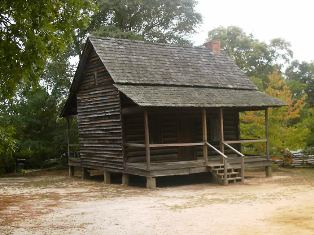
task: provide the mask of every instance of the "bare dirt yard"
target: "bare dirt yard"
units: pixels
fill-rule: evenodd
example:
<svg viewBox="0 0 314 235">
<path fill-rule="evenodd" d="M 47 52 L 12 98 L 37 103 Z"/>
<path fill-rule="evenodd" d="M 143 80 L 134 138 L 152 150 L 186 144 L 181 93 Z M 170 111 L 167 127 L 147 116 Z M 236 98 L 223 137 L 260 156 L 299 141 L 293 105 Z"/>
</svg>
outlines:
<svg viewBox="0 0 314 235">
<path fill-rule="evenodd" d="M 83 181 L 78 178 L 68 178 L 65 171 L 51 171 L 41 172 L 23 177 L 14 177 L 0 178 L 0 234 L 172 234 L 255 234 L 314 234 L 314 169 L 282 169 L 274 172 L 272 178 L 264 178 L 264 172 L 247 172 L 248 177 L 244 184 L 240 184 L 225 186 L 216 185 L 202 178 L 192 180 L 187 177 L 183 177 L 163 179 L 159 182 L 162 187 L 155 190 L 148 190 L 141 186 L 141 181 L 135 186 L 105 185 L 97 178 L 90 180 Z"/>
</svg>

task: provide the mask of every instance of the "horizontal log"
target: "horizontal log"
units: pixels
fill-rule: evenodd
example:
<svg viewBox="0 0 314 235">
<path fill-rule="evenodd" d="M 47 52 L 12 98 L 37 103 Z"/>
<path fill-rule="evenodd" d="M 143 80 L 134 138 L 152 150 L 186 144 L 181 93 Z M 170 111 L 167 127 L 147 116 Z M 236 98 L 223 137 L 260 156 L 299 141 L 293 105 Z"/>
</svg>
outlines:
<svg viewBox="0 0 314 235">
<path fill-rule="evenodd" d="M 197 146 L 201 146 L 205 144 L 203 143 L 171 143 L 167 144 L 149 144 L 149 147 L 154 148 L 170 147 L 182 147 Z"/>
<path fill-rule="evenodd" d="M 126 143 L 125 145 L 128 147 L 145 147 L 145 144 L 133 143 Z"/>
<path fill-rule="evenodd" d="M 268 141 L 265 139 L 244 139 L 240 140 L 233 140 L 225 141 L 223 142 L 229 144 L 240 143 L 253 143 L 264 142 Z"/>
</svg>

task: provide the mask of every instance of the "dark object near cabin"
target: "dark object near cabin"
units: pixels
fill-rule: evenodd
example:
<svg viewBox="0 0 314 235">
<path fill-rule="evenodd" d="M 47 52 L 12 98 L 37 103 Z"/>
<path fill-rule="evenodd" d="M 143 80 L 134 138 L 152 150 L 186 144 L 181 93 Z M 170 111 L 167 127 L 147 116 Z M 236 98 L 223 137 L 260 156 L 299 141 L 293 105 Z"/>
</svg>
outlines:
<svg viewBox="0 0 314 235">
<path fill-rule="evenodd" d="M 156 187 L 156 177 L 162 176 L 190 174 L 210 171 L 220 183 L 244 182 L 244 167 L 266 167 L 268 176 L 271 174 L 268 140 L 267 108 L 285 105 L 278 100 L 258 91 L 256 87 L 230 59 L 220 49 L 218 42 L 208 43 L 203 47 L 193 47 L 106 38 L 90 37 L 87 41 L 66 103 L 61 116 L 68 118 L 73 115 L 77 115 L 79 132 L 80 158 L 69 158 L 70 175 L 73 175 L 74 166 L 82 167 L 83 177 L 87 177 L 87 170 L 104 170 L 105 183 L 110 183 L 110 173 L 117 172 L 122 174 L 123 183 L 127 184 L 129 174 L 147 177 L 147 187 Z M 265 110 L 265 120 L 266 139 L 240 140 L 239 119 L 239 112 L 248 110 Z M 262 142 L 266 143 L 266 157 L 258 156 L 244 156 L 241 152 L 241 143 Z M 70 157 L 70 144 L 67 152 Z"/>
</svg>

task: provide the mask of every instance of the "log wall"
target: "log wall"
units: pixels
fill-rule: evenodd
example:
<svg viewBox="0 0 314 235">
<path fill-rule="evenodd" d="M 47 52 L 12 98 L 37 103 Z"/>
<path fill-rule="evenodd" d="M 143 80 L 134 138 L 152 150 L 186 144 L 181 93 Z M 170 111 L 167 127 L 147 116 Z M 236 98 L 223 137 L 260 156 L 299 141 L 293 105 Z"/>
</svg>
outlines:
<svg viewBox="0 0 314 235">
<path fill-rule="evenodd" d="M 177 132 L 176 117 L 167 117 L 167 115 L 153 115 L 149 114 L 149 123 L 150 143 L 177 143 Z M 144 144 L 145 137 L 144 136 L 144 117 L 142 112 L 137 114 L 131 115 L 124 118 L 125 124 L 125 137 L 126 143 L 140 143 Z M 178 149 L 174 147 L 166 148 L 151 148 L 151 162 L 166 161 L 174 161 L 178 160 Z M 129 147 L 125 149 L 128 157 L 127 161 L 132 162 L 138 162 L 145 161 L 145 148 L 140 148 Z"/>
<path fill-rule="evenodd" d="M 82 167 L 91 168 L 104 168 L 116 171 L 123 171 L 122 129 L 122 124 L 120 110 L 120 102 L 118 90 L 112 85 L 113 83 L 109 75 L 98 56 L 95 52 L 91 52 L 87 61 L 83 76 L 77 95 L 78 126 L 79 130 L 80 154 L 82 163 Z"/>
<path fill-rule="evenodd" d="M 197 143 L 202 142 L 201 112 L 196 110 L 191 112 L 171 111 L 164 111 L 148 112 L 149 119 L 150 144 L 168 143 Z M 151 162 L 172 161 L 194 160 L 203 158 L 203 150 L 202 146 L 195 146 L 191 147 L 175 147 L 151 148 Z M 144 144 L 144 120 L 143 113 L 138 113 L 136 114 L 128 115 L 124 118 L 125 134 L 126 143 L 139 143 Z M 225 140 L 235 140 L 239 139 L 239 113 L 235 110 L 224 110 L 224 130 Z M 208 135 L 209 142 L 219 149 L 220 148 L 219 143 L 219 120 L 218 111 L 214 109 L 207 111 Z M 145 161 L 145 149 L 140 147 L 127 147 L 127 162 L 138 162 Z M 216 155 L 218 154 L 209 148 L 209 155 Z M 226 154 L 233 152 L 228 149 L 226 149 Z M 239 149 L 239 145 L 233 146 Z"/>
</svg>

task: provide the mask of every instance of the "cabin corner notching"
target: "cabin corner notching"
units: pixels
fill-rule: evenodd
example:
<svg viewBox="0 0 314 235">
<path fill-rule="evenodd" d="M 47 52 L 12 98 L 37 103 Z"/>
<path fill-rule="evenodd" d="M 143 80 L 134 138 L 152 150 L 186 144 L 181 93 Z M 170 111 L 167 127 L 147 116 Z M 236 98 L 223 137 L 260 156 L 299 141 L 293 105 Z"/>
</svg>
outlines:
<svg viewBox="0 0 314 235">
<path fill-rule="evenodd" d="M 74 175 L 74 165 L 83 168 L 83 177 L 87 177 L 87 170 L 100 170 L 104 172 L 105 183 L 110 183 L 110 173 L 121 173 L 123 184 L 128 184 L 130 175 L 146 176 L 148 189 L 156 187 L 156 177 L 210 172 L 221 184 L 244 181 L 244 167 L 266 166 L 268 176 L 271 174 L 269 155 L 267 108 L 285 105 L 280 101 L 258 91 L 255 86 L 225 54 L 216 50 L 215 54 L 206 47 L 184 47 L 172 45 L 117 39 L 90 37 L 87 41 L 65 105 L 61 115 L 68 118 L 77 114 L 79 134 L 79 158 L 69 157 L 69 174 Z M 240 140 L 239 111 L 265 110 L 265 120 L 266 135 L 264 139 L 254 140 Z M 241 144 L 251 142 L 266 142 L 266 156 L 244 156 L 241 152 Z M 70 157 L 70 146 L 67 153 Z"/>
</svg>

